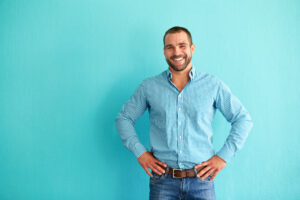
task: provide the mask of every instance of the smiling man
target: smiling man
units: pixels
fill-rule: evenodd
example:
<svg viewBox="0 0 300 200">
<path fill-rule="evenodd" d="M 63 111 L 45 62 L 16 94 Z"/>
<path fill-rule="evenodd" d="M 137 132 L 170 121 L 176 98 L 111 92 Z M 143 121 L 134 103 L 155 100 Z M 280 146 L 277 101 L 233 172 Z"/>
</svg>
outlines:
<svg viewBox="0 0 300 200">
<path fill-rule="evenodd" d="M 225 167 L 227 163 L 243 145 L 252 127 L 252 121 L 250 115 L 238 99 L 233 95 L 228 87 L 218 78 L 198 70 L 192 65 L 192 56 L 195 50 L 191 34 L 185 27 L 173 27 L 164 34 L 164 55 L 169 66 L 167 70 L 156 76 L 145 79 L 139 86 L 129 100 L 123 106 L 116 119 L 116 127 L 125 146 L 136 156 L 139 163 L 150 177 L 150 200 L 159 199 L 163 200 L 176 199 L 215 199 L 214 179 L 219 172 Z M 216 154 L 212 142 L 213 132 L 211 124 L 217 109 L 223 114 L 227 121 L 231 123 L 231 130 L 222 148 Z M 150 147 L 149 151 L 141 144 L 134 129 L 135 121 L 148 109 L 150 120 Z"/>
</svg>

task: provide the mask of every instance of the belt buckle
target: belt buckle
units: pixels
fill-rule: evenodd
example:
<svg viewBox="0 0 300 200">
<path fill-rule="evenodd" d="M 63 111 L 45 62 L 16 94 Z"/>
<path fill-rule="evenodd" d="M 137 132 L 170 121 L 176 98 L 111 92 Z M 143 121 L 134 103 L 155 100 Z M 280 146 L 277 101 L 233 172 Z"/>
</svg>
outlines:
<svg viewBox="0 0 300 200">
<path fill-rule="evenodd" d="M 175 171 L 183 171 L 180 169 L 173 169 L 173 178 L 182 178 L 180 177 L 176 177 L 175 175 Z"/>
</svg>

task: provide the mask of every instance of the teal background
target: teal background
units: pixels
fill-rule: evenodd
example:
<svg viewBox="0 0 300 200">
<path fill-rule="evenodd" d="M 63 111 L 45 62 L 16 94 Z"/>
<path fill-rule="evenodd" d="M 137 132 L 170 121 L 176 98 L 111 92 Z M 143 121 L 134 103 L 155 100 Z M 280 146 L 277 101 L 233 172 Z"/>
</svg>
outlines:
<svg viewBox="0 0 300 200">
<path fill-rule="evenodd" d="M 243 149 L 236 155 L 218 175 L 215 180 L 217 199 L 228 200 L 253 200 L 300 199 L 300 164 L 299 143 L 300 139 L 299 118 L 300 86 L 299 82 L 300 64 L 300 1 L 285 0 L 213 1 L 99 1 L 85 0 L 29 1 L 22 0 L 16 1 L 0 0 L 0 200 L 30 200 L 120 199 L 137 200 L 148 199 L 148 176 L 139 165 L 133 154 L 123 147 L 114 124 L 115 117 L 141 81 L 146 78 L 158 74 L 168 68 L 164 59 L 162 38 L 165 31 L 172 26 L 179 25 L 187 27 L 192 33 L 196 49 L 192 62 L 196 68 L 217 76 L 225 82 L 239 98 L 250 112 L 254 122 L 254 126 Z M 228 134 L 230 126 L 218 111 L 214 124 L 214 144 L 217 151 L 221 147 Z M 142 142 L 148 147 L 149 115 L 145 113 L 137 122 L 136 129 Z"/>
</svg>

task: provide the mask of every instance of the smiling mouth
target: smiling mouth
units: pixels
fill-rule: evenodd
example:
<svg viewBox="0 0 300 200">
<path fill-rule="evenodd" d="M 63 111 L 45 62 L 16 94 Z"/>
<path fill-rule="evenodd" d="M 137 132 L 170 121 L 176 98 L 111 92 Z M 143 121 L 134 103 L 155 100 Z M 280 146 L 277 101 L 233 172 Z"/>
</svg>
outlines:
<svg viewBox="0 0 300 200">
<path fill-rule="evenodd" d="M 184 58 L 182 57 L 178 57 L 180 58 L 174 58 L 172 59 L 175 66 L 176 65 L 183 65 L 184 63 Z"/>
<path fill-rule="evenodd" d="M 179 61 L 183 60 L 183 57 L 178 57 L 180 58 L 175 58 L 172 60 Z"/>
</svg>

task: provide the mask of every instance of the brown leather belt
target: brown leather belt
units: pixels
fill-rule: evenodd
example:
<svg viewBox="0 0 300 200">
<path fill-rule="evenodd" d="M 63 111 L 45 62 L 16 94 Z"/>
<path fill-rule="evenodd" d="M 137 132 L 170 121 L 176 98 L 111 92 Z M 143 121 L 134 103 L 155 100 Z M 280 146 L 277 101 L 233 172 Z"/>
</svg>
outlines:
<svg viewBox="0 0 300 200">
<path fill-rule="evenodd" d="M 168 173 L 169 174 L 173 175 L 173 178 L 179 178 L 192 177 L 196 177 L 196 175 L 194 169 L 195 168 L 183 170 L 181 169 L 177 169 L 169 168 Z"/>
</svg>

